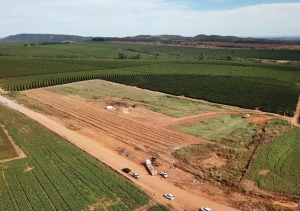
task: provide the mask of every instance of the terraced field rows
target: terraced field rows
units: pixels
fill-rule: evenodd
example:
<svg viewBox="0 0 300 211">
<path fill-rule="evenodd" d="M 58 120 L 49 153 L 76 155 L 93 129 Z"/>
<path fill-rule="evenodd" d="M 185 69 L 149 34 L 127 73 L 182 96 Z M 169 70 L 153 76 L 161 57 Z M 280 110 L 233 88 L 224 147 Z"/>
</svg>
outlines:
<svg viewBox="0 0 300 211">
<path fill-rule="evenodd" d="M 102 132 L 121 141 L 127 142 L 132 142 L 144 145 L 149 149 L 157 151 L 167 150 L 167 148 L 177 146 L 187 142 L 192 139 L 194 140 L 198 138 L 178 133 L 170 130 L 149 125 L 120 116 L 102 108 L 72 99 L 65 96 L 58 95 L 54 93 L 43 90 L 31 90 L 22 92 L 22 93 L 28 97 L 55 108 L 72 116 L 79 120 L 84 122 Z"/>
</svg>

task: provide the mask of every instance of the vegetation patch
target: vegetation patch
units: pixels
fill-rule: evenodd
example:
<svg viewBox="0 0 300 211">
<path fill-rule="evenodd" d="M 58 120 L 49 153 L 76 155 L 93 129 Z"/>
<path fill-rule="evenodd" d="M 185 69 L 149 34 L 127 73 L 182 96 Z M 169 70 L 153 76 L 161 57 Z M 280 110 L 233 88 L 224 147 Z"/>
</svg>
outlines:
<svg viewBox="0 0 300 211">
<path fill-rule="evenodd" d="M 259 129 L 257 125 L 247 123 L 242 117 L 242 115 L 235 115 L 228 114 L 220 116 L 209 119 L 199 121 L 195 123 L 186 124 L 173 127 L 176 130 L 185 133 L 211 140 L 220 143 L 228 145 L 226 146 L 239 147 L 247 147 L 252 141 L 256 139 L 259 134 L 258 129 Z"/>
<path fill-rule="evenodd" d="M 215 182 L 219 182 L 231 186 L 237 186 L 238 183 L 241 176 L 246 169 L 247 161 L 250 157 L 253 150 L 253 148 L 245 149 L 238 149 L 230 148 L 222 146 L 216 144 L 202 143 L 204 144 L 195 145 L 179 149 L 173 153 L 174 157 L 177 159 L 176 166 L 195 175 L 200 179 L 206 181 Z M 208 158 L 212 162 L 206 162 Z"/>
<path fill-rule="evenodd" d="M 204 143 L 181 148 L 177 150 L 172 155 L 177 159 L 176 166 L 186 171 L 193 173 L 200 179 L 207 181 L 211 181 L 218 182 L 225 185 L 233 187 L 237 187 L 242 178 L 247 174 L 253 158 L 256 154 L 256 150 L 261 146 L 271 142 L 277 137 L 284 133 L 288 132 L 290 127 L 288 121 L 274 119 L 268 122 L 264 127 L 268 129 L 263 134 L 259 134 L 256 132 L 248 140 L 248 144 L 240 144 L 245 137 L 236 135 L 230 131 L 238 131 L 238 127 L 234 128 L 230 127 L 231 121 L 239 121 L 236 116 L 230 117 L 227 115 L 226 115 L 206 121 L 205 127 L 209 131 L 209 124 L 211 124 L 212 128 L 220 128 L 222 132 L 222 126 L 219 125 L 218 121 L 226 119 L 231 120 L 225 124 L 221 123 L 225 129 L 227 124 L 229 124 L 228 133 L 217 133 L 210 136 L 222 141 L 214 144 L 210 143 Z M 258 170 L 256 166 L 256 172 L 257 176 L 265 177 L 266 178 L 273 174 L 273 169 L 266 166 L 259 166 Z M 268 169 L 270 172 L 265 176 L 260 175 L 259 171 Z M 251 132 L 255 127 L 255 131 L 258 126 L 252 125 L 254 126 L 249 126 Z M 290 169 L 286 169 L 287 172 L 294 174 Z M 270 128 L 277 128 L 276 133 Z M 230 137 L 230 141 L 228 141 L 224 136 Z M 265 158 L 260 158 L 261 162 L 265 161 Z M 195 131 L 203 129 L 200 126 Z M 230 143 L 230 146 L 226 144 Z M 239 124 L 244 124 L 240 122 Z"/>
<path fill-rule="evenodd" d="M 152 106 L 146 106 L 146 108 L 155 112 L 164 114 L 170 116 L 177 118 L 181 118 L 186 116 L 188 116 L 183 113 L 183 112 L 171 110 L 169 109 L 164 109 L 160 107 Z"/>
<path fill-rule="evenodd" d="M 0 160 L 16 157 L 18 156 L 18 155 L 11 142 L 9 138 L 5 132 L 4 130 L 5 130 L 3 125 L 1 125 L 0 130 Z"/>
<path fill-rule="evenodd" d="M 266 190 L 276 192 L 288 194 L 299 195 L 300 193 L 300 185 L 299 181 L 300 169 L 299 165 L 300 155 L 300 145 L 299 141 L 300 135 L 300 128 L 297 127 L 290 133 L 280 136 L 270 143 L 259 149 L 254 159 L 252 164 L 251 169 L 247 177 L 252 180 L 256 181 L 258 187 Z M 261 174 L 261 171 L 267 169 L 269 170 L 268 174 Z"/>
<path fill-rule="evenodd" d="M 171 210 L 167 207 L 163 205 L 155 205 L 157 206 L 153 206 L 147 209 L 147 211 L 169 211 Z"/>
</svg>

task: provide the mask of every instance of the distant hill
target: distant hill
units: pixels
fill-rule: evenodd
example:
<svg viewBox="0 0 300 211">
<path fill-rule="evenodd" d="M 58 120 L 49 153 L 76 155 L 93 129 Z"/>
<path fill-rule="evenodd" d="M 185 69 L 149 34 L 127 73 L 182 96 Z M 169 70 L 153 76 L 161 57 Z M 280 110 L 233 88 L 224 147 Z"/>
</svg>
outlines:
<svg viewBox="0 0 300 211">
<path fill-rule="evenodd" d="M 15 35 L 11 35 L 1 39 L 0 38 L 0 42 L 40 42 L 38 43 L 45 42 L 50 42 L 48 43 L 55 42 L 61 42 L 68 41 L 77 42 L 81 42 L 86 40 L 90 40 L 93 38 L 91 37 L 86 37 L 71 35 L 51 34 L 19 34 Z"/>
<path fill-rule="evenodd" d="M 300 40 L 298 39 L 290 39 L 258 38 L 246 37 L 227 36 L 213 35 L 209 35 L 199 34 L 199 35 L 192 37 L 186 37 L 178 35 L 143 35 L 123 37 L 122 38 L 114 37 L 96 37 L 91 40 L 94 41 L 118 41 L 141 42 L 158 42 L 169 43 L 192 42 L 218 42 L 239 43 L 247 43 L 270 44 L 286 44 L 286 43 L 290 44 L 294 43 L 295 44 L 299 44 Z"/>
<path fill-rule="evenodd" d="M 193 37 L 188 37 L 177 35 L 142 35 L 122 37 L 87 37 L 71 35 L 53 34 L 18 34 L 16 35 L 11 35 L 4 38 L 0 38 L 0 42 L 27 42 L 50 43 L 55 43 L 67 41 L 76 42 L 80 42 L 88 40 L 97 41 L 118 41 L 141 42 L 160 42 L 164 43 L 199 42 L 217 42 L 240 43 L 248 43 L 271 44 L 281 44 L 286 43 L 290 44 L 292 43 L 299 44 L 300 42 L 299 37 L 295 37 L 287 39 L 287 37 L 283 38 L 261 37 L 252 38 L 248 37 L 249 38 L 232 36 L 208 35 L 200 34 Z"/>
</svg>

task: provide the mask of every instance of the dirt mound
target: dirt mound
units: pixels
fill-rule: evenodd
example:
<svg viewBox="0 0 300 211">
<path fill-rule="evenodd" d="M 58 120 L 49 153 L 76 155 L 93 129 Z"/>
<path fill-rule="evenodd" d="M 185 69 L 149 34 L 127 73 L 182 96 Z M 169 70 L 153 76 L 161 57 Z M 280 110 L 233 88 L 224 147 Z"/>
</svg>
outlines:
<svg viewBox="0 0 300 211">
<path fill-rule="evenodd" d="M 212 166 L 221 167 L 227 164 L 228 162 L 228 160 L 220 157 L 217 152 L 212 152 L 209 157 L 209 158 L 202 161 L 202 162 L 204 165 L 208 165 Z"/>
<path fill-rule="evenodd" d="M 266 169 L 264 170 L 262 170 L 258 173 L 261 175 L 266 175 L 271 171 Z"/>
<path fill-rule="evenodd" d="M 252 115 L 245 120 L 249 123 L 253 123 L 256 124 L 263 125 L 267 124 L 270 119 L 272 119 L 272 118 L 266 115 L 262 114 L 254 114 L 256 115 Z"/>
</svg>

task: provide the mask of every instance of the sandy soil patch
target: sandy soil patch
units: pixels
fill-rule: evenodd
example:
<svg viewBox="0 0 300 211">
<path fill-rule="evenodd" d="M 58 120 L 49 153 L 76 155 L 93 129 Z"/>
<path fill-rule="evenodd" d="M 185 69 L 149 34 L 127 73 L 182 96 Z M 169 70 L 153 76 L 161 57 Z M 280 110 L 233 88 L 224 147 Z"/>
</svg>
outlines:
<svg viewBox="0 0 300 211">
<path fill-rule="evenodd" d="M 266 175 L 271 171 L 266 169 L 264 170 L 262 170 L 258 173 L 261 175 Z"/>
<path fill-rule="evenodd" d="M 245 120 L 249 123 L 253 123 L 261 125 L 263 125 L 267 124 L 267 123 L 271 118 L 272 120 L 272 117 L 262 114 L 256 114 L 252 115 L 248 118 Z"/>
<path fill-rule="evenodd" d="M 202 161 L 202 162 L 204 165 L 208 165 L 212 166 L 221 167 L 227 164 L 228 162 L 228 160 L 226 159 L 221 158 L 216 152 L 213 152 L 211 153 L 209 158 Z"/>
</svg>

